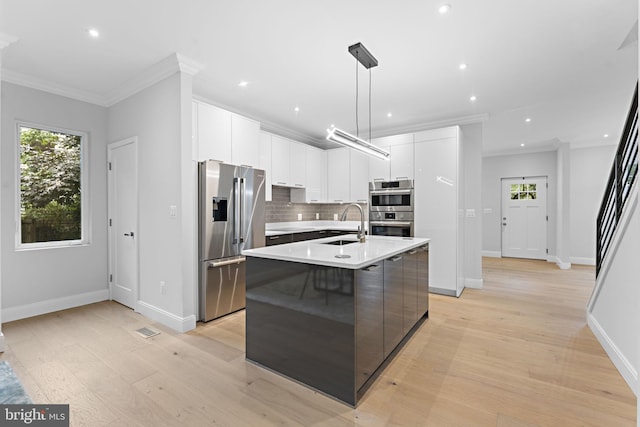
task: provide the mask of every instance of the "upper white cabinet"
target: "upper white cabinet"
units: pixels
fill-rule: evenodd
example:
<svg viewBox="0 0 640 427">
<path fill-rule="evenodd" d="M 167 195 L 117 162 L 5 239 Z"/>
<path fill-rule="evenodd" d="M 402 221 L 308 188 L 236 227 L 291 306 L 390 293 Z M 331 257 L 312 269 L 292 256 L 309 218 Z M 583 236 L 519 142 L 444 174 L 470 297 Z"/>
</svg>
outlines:
<svg viewBox="0 0 640 427">
<path fill-rule="evenodd" d="M 205 103 L 197 102 L 197 140 L 198 152 L 197 159 L 201 161 L 211 159 L 231 163 L 232 156 L 231 149 L 231 113 L 219 108 Z"/>
<path fill-rule="evenodd" d="M 299 143 L 277 135 L 271 135 L 272 150 L 271 154 L 272 178 L 271 182 L 273 185 L 303 188 L 306 186 L 306 144 Z"/>
<path fill-rule="evenodd" d="M 327 199 L 329 203 L 357 202 L 365 204 L 368 200 L 368 182 L 369 156 L 347 147 L 327 150 Z"/>
<path fill-rule="evenodd" d="M 389 147 L 391 157 L 389 161 L 390 167 L 390 172 L 389 176 L 390 180 L 407 179 L 414 179 L 414 143 L 409 144 L 395 145 Z"/>
<path fill-rule="evenodd" d="M 274 185 L 287 186 L 291 186 L 290 181 L 290 165 L 291 161 L 290 154 L 290 142 L 288 139 L 275 135 L 271 135 L 271 158 L 272 174 L 271 183 Z"/>
<path fill-rule="evenodd" d="M 414 134 L 403 134 L 373 139 L 371 143 L 390 152 L 391 155 L 389 160 L 384 160 L 373 157 L 369 157 L 369 181 L 386 181 L 404 178 L 412 179 L 414 174 L 413 148 Z"/>
<path fill-rule="evenodd" d="M 364 203 L 368 203 L 369 161 L 369 155 L 360 152 L 353 149 L 349 149 L 350 161 L 350 196 L 349 200 L 353 202 Z"/>
<path fill-rule="evenodd" d="M 257 167 L 260 162 L 260 123 L 255 121 L 203 102 L 193 100 L 191 113 L 195 116 L 193 122 L 194 130 L 192 131 L 196 149 L 194 149 L 195 158 L 200 161 L 211 159 L 233 164 Z"/>
<path fill-rule="evenodd" d="M 264 132 L 260 132 L 260 155 L 259 168 L 265 170 L 265 201 L 272 201 L 271 169 L 272 171 L 271 162 L 272 153 L 271 146 L 271 134 Z"/>
<path fill-rule="evenodd" d="M 293 188 L 291 191 L 291 201 L 298 203 L 321 203 L 327 201 L 327 151 L 308 146 L 305 147 L 306 159 L 306 189 Z"/>
<path fill-rule="evenodd" d="M 349 147 L 340 148 L 327 150 L 327 201 L 330 203 L 350 202 L 350 162 Z"/>
<path fill-rule="evenodd" d="M 306 144 L 290 141 L 290 178 L 291 186 L 298 188 L 304 188 L 306 185 L 307 153 L 306 148 Z"/>
<path fill-rule="evenodd" d="M 231 113 L 231 159 L 233 164 L 257 167 L 260 163 L 260 123 L 236 114 Z"/>
</svg>

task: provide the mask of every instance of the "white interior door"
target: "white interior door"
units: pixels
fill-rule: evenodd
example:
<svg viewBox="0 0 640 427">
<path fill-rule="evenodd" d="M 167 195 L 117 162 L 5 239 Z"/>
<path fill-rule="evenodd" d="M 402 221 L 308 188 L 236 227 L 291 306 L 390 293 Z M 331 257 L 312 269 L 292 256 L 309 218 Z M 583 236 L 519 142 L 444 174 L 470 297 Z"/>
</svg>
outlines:
<svg viewBox="0 0 640 427">
<path fill-rule="evenodd" d="M 135 309 L 138 291 L 138 191 L 137 168 L 137 138 L 131 138 L 122 141 L 110 144 L 108 148 L 109 173 L 108 186 L 109 208 L 109 259 L 110 289 L 111 299 L 129 307 Z"/>
<path fill-rule="evenodd" d="M 502 256 L 533 259 L 547 259 L 547 177 L 524 177 L 522 178 L 508 178 L 502 179 L 502 213 L 501 217 L 502 239 Z"/>
</svg>

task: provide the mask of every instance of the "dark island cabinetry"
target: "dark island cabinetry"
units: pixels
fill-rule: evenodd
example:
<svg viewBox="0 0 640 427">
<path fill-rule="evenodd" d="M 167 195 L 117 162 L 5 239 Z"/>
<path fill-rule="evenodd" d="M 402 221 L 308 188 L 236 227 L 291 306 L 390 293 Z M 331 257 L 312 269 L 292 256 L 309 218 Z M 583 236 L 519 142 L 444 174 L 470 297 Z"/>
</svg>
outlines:
<svg viewBox="0 0 640 427">
<path fill-rule="evenodd" d="M 428 243 L 373 263 L 363 268 L 353 269 L 247 256 L 246 325 L 246 351 L 247 359 L 301 382 L 351 405 L 355 406 L 394 351 L 428 314 Z"/>
</svg>

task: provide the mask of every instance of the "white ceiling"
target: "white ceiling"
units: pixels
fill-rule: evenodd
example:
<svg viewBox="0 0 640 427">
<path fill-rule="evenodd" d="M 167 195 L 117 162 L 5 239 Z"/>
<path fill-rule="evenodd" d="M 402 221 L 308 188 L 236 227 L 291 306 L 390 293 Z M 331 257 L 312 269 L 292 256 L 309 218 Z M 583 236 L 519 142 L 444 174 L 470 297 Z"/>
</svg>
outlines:
<svg viewBox="0 0 640 427">
<path fill-rule="evenodd" d="M 484 120 L 484 154 L 518 151 L 550 148 L 561 141 L 580 146 L 613 143 L 619 138 L 638 74 L 637 18 L 638 2 L 630 0 L 446 0 L 440 1 L 326 0 L 313 2 L 294 0 L 251 1 L 177 0 L 0 0 L 0 32 L 18 39 L 2 51 L 3 79 L 48 88 L 106 106 L 123 85 L 175 52 L 205 66 L 194 78 L 194 95 L 263 122 L 265 127 L 323 147 L 326 128 L 331 124 L 355 134 L 355 59 L 346 51 L 349 45 L 361 41 L 380 62 L 372 71 L 372 131 L 373 137 L 443 125 Z M 368 72 L 359 65 L 360 97 L 360 135 L 368 138 Z M 440 16 L 437 9 L 445 1 L 453 6 L 449 14 Z M 86 29 L 98 28 L 101 37 L 92 40 Z M 462 61 L 469 65 L 463 72 L 457 67 Z M 237 85 L 242 79 L 250 83 L 244 89 Z M 471 94 L 478 96 L 475 102 L 468 101 Z"/>
</svg>

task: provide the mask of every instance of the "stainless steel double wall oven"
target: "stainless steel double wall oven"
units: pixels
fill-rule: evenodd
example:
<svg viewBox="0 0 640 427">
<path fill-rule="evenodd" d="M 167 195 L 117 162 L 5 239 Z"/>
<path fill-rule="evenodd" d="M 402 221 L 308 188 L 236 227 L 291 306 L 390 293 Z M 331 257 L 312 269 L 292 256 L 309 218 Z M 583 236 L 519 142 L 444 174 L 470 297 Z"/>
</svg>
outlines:
<svg viewBox="0 0 640 427">
<path fill-rule="evenodd" d="M 414 197 L 413 180 L 407 179 L 402 179 L 394 181 L 374 181 L 369 183 L 369 233 L 372 235 L 379 235 L 405 237 L 413 237 L 414 233 Z"/>
</svg>

